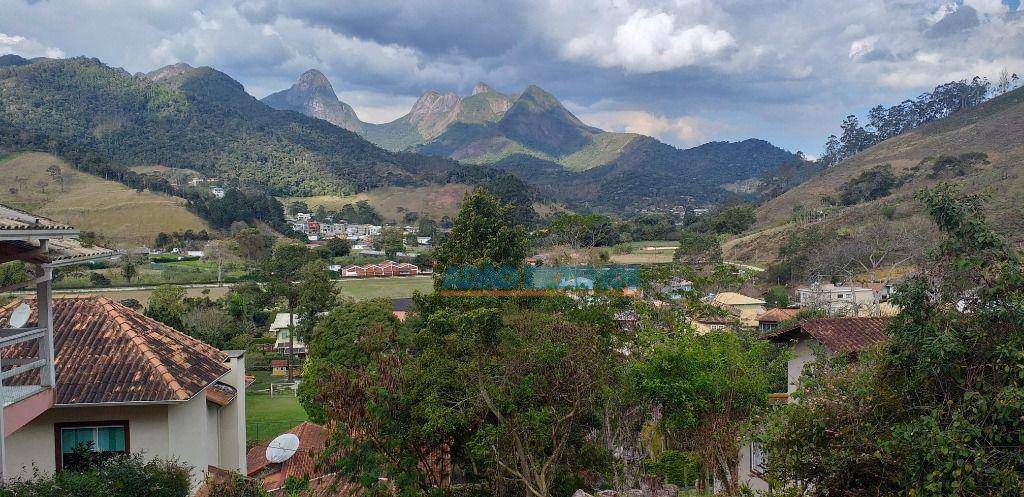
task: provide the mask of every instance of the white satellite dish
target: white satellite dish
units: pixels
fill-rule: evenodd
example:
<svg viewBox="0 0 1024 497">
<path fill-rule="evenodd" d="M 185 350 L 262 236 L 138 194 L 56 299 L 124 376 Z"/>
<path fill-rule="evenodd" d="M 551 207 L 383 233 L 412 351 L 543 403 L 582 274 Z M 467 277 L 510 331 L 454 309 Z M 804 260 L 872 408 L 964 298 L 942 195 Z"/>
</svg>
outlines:
<svg viewBox="0 0 1024 497">
<path fill-rule="evenodd" d="M 266 459 L 272 463 L 283 463 L 293 456 L 298 451 L 300 441 L 297 435 L 289 433 L 287 433 L 279 436 L 269 443 L 266 450 Z"/>
<path fill-rule="evenodd" d="M 31 309 L 26 303 L 22 302 L 19 306 L 15 308 L 8 319 L 9 325 L 13 328 L 23 328 L 29 320 L 31 313 Z"/>
</svg>

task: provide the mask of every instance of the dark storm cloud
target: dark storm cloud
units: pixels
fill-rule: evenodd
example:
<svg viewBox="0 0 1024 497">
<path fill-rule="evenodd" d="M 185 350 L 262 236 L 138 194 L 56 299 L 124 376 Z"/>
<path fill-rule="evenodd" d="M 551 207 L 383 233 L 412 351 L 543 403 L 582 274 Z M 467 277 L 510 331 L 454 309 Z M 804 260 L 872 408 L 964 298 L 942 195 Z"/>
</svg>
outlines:
<svg viewBox="0 0 1024 497">
<path fill-rule="evenodd" d="M 0 0 L 0 51 L 33 56 L 93 56 L 136 73 L 179 61 L 215 67 L 238 79 L 257 97 L 287 87 L 308 68 L 321 69 L 363 117 L 377 121 L 398 117 L 426 89 L 467 93 L 478 80 L 513 94 L 534 83 L 554 93 L 585 120 L 610 129 L 648 133 L 677 145 L 691 145 L 704 140 L 764 137 L 786 147 L 814 153 L 843 116 L 882 103 L 893 103 L 943 82 L 979 74 L 994 77 L 1004 66 L 1012 72 L 1024 70 L 1024 22 L 1015 5 L 989 0 L 858 1 L 838 10 L 832 0 L 511 0 L 497 3 L 466 0 L 289 0 L 171 0 L 51 2 Z"/>
</svg>

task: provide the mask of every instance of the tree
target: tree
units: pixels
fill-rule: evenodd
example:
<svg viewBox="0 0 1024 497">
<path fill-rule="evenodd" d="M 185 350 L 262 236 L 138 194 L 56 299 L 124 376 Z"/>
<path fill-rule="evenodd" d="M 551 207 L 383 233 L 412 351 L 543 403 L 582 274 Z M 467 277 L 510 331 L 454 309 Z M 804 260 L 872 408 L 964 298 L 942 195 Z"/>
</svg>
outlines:
<svg viewBox="0 0 1024 497">
<path fill-rule="evenodd" d="M 867 170 L 840 186 L 839 191 L 841 202 L 845 205 L 851 205 L 888 196 L 893 189 L 899 186 L 899 181 L 891 165 L 885 164 Z"/>
<path fill-rule="evenodd" d="M 239 330 L 237 325 L 226 312 L 215 306 L 197 306 L 187 311 L 181 318 L 183 329 L 187 334 L 206 343 L 218 348 L 224 348 L 227 343 Z"/>
<path fill-rule="evenodd" d="M 373 244 L 374 249 L 385 252 L 386 257 L 392 259 L 396 257 L 398 253 L 404 250 L 404 235 L 401 229 L 396 227 L 388 227 L 383 229 L 381 233 L 374 236 Z"/>
<path fill-rule="evenodd" d="M 804 481 L 812 495 L 917 495 L 922 496 L 1019 495 L 1024 455 L 1017 440 L 1024 429 L 1024 384 L 1018 371 L 1024 369 L 1024 327 L 1020 311 L 1024 296 L 1024 274 L 1020 256 L 986 223 L 981 196 L 965 194 L 953 185 L 943 184 L 917 195 L 944 238 L 920 273 L 901 284 L 894 300 L 901 310 L 887 330 L 890 340 L 876 351 L 861 353 L 853 364 L 843 360 L 817 360 L 800 394 L 800 401 L 775 411 L 765 424 L 763 439 L 768 446 L 768 472 L 777 482 Z"/>
<path fill-rule="evenodd" d="M 208 260 L 214 261 L 217 265 L 218 277 L 218 284 L 223 284 L 223 269 L 226 262 L 232 251 L 232 248 L 229 243 L 223 240 L 210 240 L 204 247 L 204 257 Z"/>
<path fill-rule="evenodd" d="M 654 344 L 637 367 L 637 380 L 640 390 L 662 406 L 664 416 L 662 426 L 671 439 L 682 448 L 696 453 L 705 482 L 715 479 L 722 482 L 727 494 L 737 495 L 740 489 L 737 474 L 740 428 L 755 412 L 767 404 L 767 396 L 778 382 L 773 380 L 774 376 L 780 376 L 784 366 L 768 342 L 730 333 L 711 333 L 700 336 L 684 330 L 675 336 Z"/>
<path fill-rule="evenodd" d="M 710 264 L 715 264 L 721 261 L 722 257 L 722 250 L 717 235 L 713 233 L 700 233 L 690 230 L 685 230 L 681 233 L 679 244 L 674 254 L 674 259 L 694 267 Z"/>
<path fill-rule="evenodd" d="M 129 285 L 133 279 L 138 275 L 138 262 L 137 257 L 129 253 L 127 253 L 121 256 L 120 266 L 122 278 L 123 277 Z"/>
<path fill-rule="evenodd" d="M 29 280 L 28 270 L 26 264 L 20 261 L 10 261 L 12 262 L 0 263 L 0 288 L 18 284 L 25 282 Z"/>
<path fill-rule="evenodd" d="M 47 173 L 51 176 L 52 180 L 58 183 L 60 188 L 60 192 L 63 193 L 64 191 L 64 177 L 62 169 L 56 164 L 53 164 L 46 168 Z"/>
<path fill-rule="evenodd" d="M 174 285 L 163 285 L 154 289 L 151 294 L 145 313 L 145 315 L 163 323 L 176 329 L 184 331 L 183 318 L 188 309 L 184 302 L 185 294 L 184 288 Z"/>
<path fill-rule="evenodd" d="M 237 232 L 234 237 L 235 242 L 240 255 L 247 260 L 253 262 L 262 260 L 268 255 L 273 245 L 273 237 L 264 234 L 257 228 L 246 228 Z"/>
<path fill-rule="evenodd" d="M 292 363 L 294 356 L 294 342 L 297 331 L 294 318 L 299 307 L 307 300 L 311 302 L 320 302 L 319 295 L 307 295 L 311 290 L 304 285 L 306 278 L 314 278 L 310 281 L 315 285 L 318 291 L 333 291 L 333 287 L 325 290 L 321 281 L 325 277 L 329 283 L 329 276 L 315 274 L 317 270 L 306 266 L 314 261 L 315 257 L 304 245 L 293 243 L 286 243 L 275 246 L 272 255 L 264 261 L 260 269 L 260 277 L 266 284 L 267 293 L 284 301 L 289 318 L 289 356 L 288 379 L 292 379 Z M 311 329 L 316 316 L 315 312 L 310 312 L 307 320 L 303 324 L 304 329 Z"/>
<path fill-rule="evenodd" d="M 332 257 L 342 257 L 348 255 L 351 251 L 351 245 L 347 239 L 343 238 L 331 238 L 326 241 L 324 245 L 326 248 L 328 254 Z"/>
<path fill-rule="evenodd" d="M 500 203 L 497 198 L 482 189 L 477 189 L 465 198 L 447 239 L 437 247 L 434 253 L 435 263 L 435 287 L 440 287 L 444 275 L 448 268 L 457 268 L 474 267 L 480 269 L 521 268 L 525 259 L 529 254 L 530 242 L 523 227 L 514 224 L 512 217 L 512 206 Z"/>
<path fill-rule="evenodd" d="M 299 213 L 303 213 L 310 212 L 309 206 L 306 202 L 300 201 L 294 201 L 289 204 L 288 209 L 288 213 L 293 216 Z"/>
</svg>

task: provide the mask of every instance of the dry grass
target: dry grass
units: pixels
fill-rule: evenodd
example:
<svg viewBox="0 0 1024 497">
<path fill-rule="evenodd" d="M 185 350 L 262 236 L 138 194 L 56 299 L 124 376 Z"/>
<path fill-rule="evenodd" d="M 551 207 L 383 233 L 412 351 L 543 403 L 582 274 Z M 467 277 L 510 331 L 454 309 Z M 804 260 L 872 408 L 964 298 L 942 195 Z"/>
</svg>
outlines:
<svg viewBox="0 0 1024 497">
<path fill-rule="evenodd" d="M 285 206 L 294 201 L 302 201 L 307 203 L 312 210 L 321 205 L 330 210 L 340 210 L 344 205 L 366 200 L 387 221 L 402 222 L 407 212 L 416 212 L 422 217 L 438 220 L 445 216 L 454 218 L 457 214 L 459 206 L 466 193 L 472 188 L 464 184 L 450 184 L 441 186 L 409 187 L 392 187 L 376 189 L 354 195 L 344 196 L 292 197 L 280 199 Z"/>
<path fill-rule="evenodd" d="M 179 198 L 150 192 L 137 192 L 121 184 L 74 170 L 70 165 L 51 155 L 35 152 L 10 155 L 0 159 L 0 190 L 4 203 L 72 225 L 84 231 L 95 231 L 117 246 L 150 244 L 158 232 L 210 229 L 207 223 L 185 209 L 185 201 Z M 55 163 L 62 169 L 65 180 L 64 193 L 45 170 Z M 39 180 L 51 183 L 43 189 L 36 185 Z"/>
<path fill-rule="evenodd" d="M 957 114 L 885 141 L 843 162 L 767 203 L 758 209 L 757 231 L 728 241 L 723 248 L 727 259 L 766 263 L 776 258 L 779 245 L 792 230 L 802 228 L 789 222 L 797 205 L 811 210 L 820 205 L 824 197 L 836 198 L 839 187 L 865 170 L 883 164 L 891 164 L 898 175 L 919 164 L 923 158 L 941 155 L 957 155 L 968 152 L 988 153 L 990 164 L 978 167 L 966 177 L 942 180 L 929 179 L 926 174 L 918 174 L 888 197 L 844 208 L 820 222 L 825 230 L 856 229 L 881 218 L 881 207 L 886 206 L 895 208 L 898 219 L 909 219 L 922 216 L 921 207 L 914 198 L 915 192 L 943 181 L 951 181 L 961 184 L 966 191 L 985 193 L 990 196 L 989 215 L 995 227 L 1014 240 L 1024 240 L 1024 219 L 1018 214 L 1024 200 L 1024 89 L 1019 89 L 991 100 L 979 108 Z"/>
</svg>

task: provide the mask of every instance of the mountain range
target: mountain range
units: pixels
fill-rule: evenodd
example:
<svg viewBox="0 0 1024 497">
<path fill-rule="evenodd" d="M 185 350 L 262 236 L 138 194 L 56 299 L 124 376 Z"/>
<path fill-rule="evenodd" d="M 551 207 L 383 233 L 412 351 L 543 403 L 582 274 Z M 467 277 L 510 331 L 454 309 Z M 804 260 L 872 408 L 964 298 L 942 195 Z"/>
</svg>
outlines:
<svg viewBox="0 0 1024 497">
<path fill-rule="evenodd" d="M 234 184 L 255 187 L 275 196 L 343 195 L 384 187 L 422 186 L 455 182 L 498 185 L 508 199 L 536 199 L 609 212 L 628 213 L 652 207 L 716 203 L 737 196 L 721 185 L 758 177 L 798 158 L 760 139 L 733 143 L 717 142 L 684 151 L 642 135 L 605 132 L 580 121 L 552 95 L 533 85 L 516 95 L 505 95 L 481 83 L 465 98 L 451 93 L 426 92 L 406 116 L 384 125 L 361 122 L 352 107 L 339 101 L 330 82 L 317 71 L 307 71 L 292 88 L 258 100 L 248 94 L 240 83 L 216 69 L 178 64 L 135 75 L 92 58 L 36 59 L 7 56 L 0 58 L 0 122 L 11 131 L 0 138 L 29 133 L 84 158 L 82 150 L 127 166 L 154 165 L 191 169 Z"/>
<path fill-rule="evenodd" d="M 557 98 L 534 84 L 517 94 L 504 94 L 481 82 L 467 96 L 430 90 L 421 96 L 406 115 L 385 124 L 363 123 L 350 106 L 339 100 L 330 81 L 318 70 L 308 70 L 290 88 L 267 96 L 262 102 L 279 109 L 294 111 L 328 121 L 357 133 L 383 148 L 451 158 L 459 161 L 493 166 L 514 174 L 563 201 L 594 208 L 615 210 L 685 203 L 718 202 L 735 195 L 722 187 L 726 184 L 756 178 L 785 164 L 801 161 L 797 156 L 760 139 L 732 143 L 718 142 L 682 150 L 641 134 L 608 132 L 586 124 L 562 105 Z"/>
</svg>

